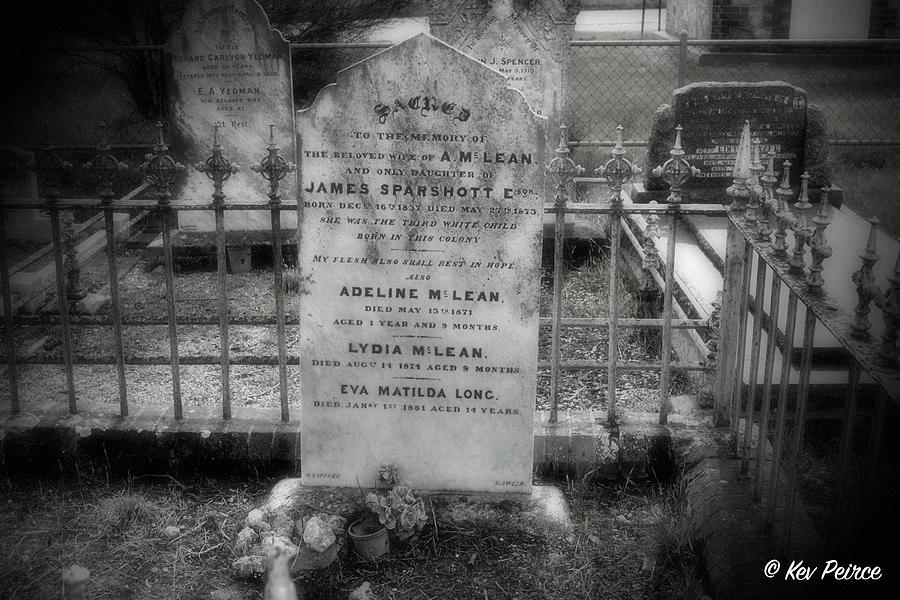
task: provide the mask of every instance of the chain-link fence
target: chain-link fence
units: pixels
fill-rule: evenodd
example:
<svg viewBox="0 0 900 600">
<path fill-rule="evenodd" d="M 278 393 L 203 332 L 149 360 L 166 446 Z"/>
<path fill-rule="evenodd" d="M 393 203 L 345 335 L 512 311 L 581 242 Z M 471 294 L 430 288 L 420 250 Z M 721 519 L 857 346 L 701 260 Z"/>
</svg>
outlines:
<svg viewBox="0 0 900 600">
<path fill-rule="evenodd" d="M 900 41 L 845 41 L 741 40 L 692 41 L 682 40 L 574 41 L 571 46 L 565 119 L 574 140 L 591 145 L 610 143 L 617 125 L 623 124 L 626 139 L 641 144 L 648 139 L 654 112 L 680 84 L 702 81 L 760 81 L 781 80 L 806 89 L 810 100 L 823 108 L 833 144 L 900 144 Z M 164 51 L 160 45 L 130 48 L 58 49 L 32 61 L 41 67 L 29 73 L 20 94 L 8 94 L 0 130 L 0 144 L 41 144 L 47 136 L 59 145 L 96 145 L 98 124 L 102 121 L 110 124 L 109 137 L 116 144 L 153 144 L 153 122 L 166 117 Z M 334 80 L 336 72 L 386 47 L 388 44 L 292 44 L 295 104 L 298 109 L 308 107 L 321 87 Z"/>
<path fill-rule="evenodd" d="M 620 122 L 628 139 L 647 140 L 654 112 L 663 103 L 668 102 L 672 91 L 683 84 L 705 81 L 784 81 L 807 90 L 810 99 L 825 111 L 831 143 L 844 144 L 873 143 L 900 143 L 900 42 L 848 42 L 771 40 L 685 41 L 574 42 L 570 55 L 568 98 L 566 118 L 576 140 L 583 141 L 609 141 Z"/>
</svg>

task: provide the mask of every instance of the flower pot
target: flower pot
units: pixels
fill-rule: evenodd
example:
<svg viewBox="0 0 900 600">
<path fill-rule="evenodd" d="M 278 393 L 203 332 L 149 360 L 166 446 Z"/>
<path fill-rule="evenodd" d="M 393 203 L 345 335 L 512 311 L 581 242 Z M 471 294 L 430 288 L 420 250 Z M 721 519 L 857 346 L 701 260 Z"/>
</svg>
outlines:
<svg viewBox="0 0 900 600">
<path fill-rule="evenodd" d="M 363 558 L 368 559 L 374 559 L 386 555 L 389 551 L 389 537 L 387 528 L 378 524 L 378 529 L 371 531 L 372 528 L 367 527 L 368 522 L 364 518 L 353 522 L 348 529 L 348 535 L 352 539 L 354 548 L 356 553 Z"/>
</svg>

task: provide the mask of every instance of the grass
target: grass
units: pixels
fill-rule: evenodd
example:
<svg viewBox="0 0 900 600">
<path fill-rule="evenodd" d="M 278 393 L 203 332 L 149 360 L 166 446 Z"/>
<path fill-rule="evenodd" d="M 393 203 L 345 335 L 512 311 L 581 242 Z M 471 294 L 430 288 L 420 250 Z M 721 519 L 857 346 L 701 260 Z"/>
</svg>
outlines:
<svg viewBox="0 0 900 600">
<path fill-rule="evenodd" d="M 609 280 L 609 256 L 606 248 L 593 243 L 588 249 L 572 245 L 567 256 L 562 301 L 562 316 L 567 317 L 604 317 L 608 314 Z M 606 409 L 607 371 L 603 369 L 594 371 L 561 371 L 559 386 L 559 409 L 564 410 Z M 617 402 L 620 409 L 633 412 L 659 412 L 659 371 L 622 371 L 617 374 Z M 608 352 L 608 329 L 573 329 L 561 329 L 561 360 L 604 360 Z M 619 329 L 618 345 L 619 361 L 657 360 L 661 349 L 660 331 L 655 329 L 635 329 Z M 661 304 L 655 307 L 641 303 L 634 294 L 639 285 L 629 269 L 620 260 L 617 279 L 618 313 L 620 317 L 639 317 L 658 316 L 661 312 Z M 550 370 L 539 370 L 536 407 L 540 410 L 550 409 Z M 672 375 L 671 395 L 696 393 L 696 388 L 686 373 L 675 371 Z M 552 293 L 552 273 L 547 269 L 542 282 L 541 315 L 550 316 Z M 549 358 L 552 344 L 551 329 L 545 328 L 540 339 L 539 359 Z"/>
<path fill-rule="evenodd" d="M 159 522 L 163 516 L 159 506 L 141 493 L 133 493 L 126 489 L 115 495 L 103 499 L 96 508 L 96 518 L 100 530 L 110 532 L 120 531 L 129 529 L 133 526 L 138 527 L 147 527 Z M 172 518 L 171 514 L 165 516 Z"/>
<path fill-rule="evenodd" d="M 306 600 L 342 598 L 367 580 L 380 599 L 616 598 L 696 598 L 699 587 L 699 567 L 691 540 L 664 532 L 677 530 L 681 514 L 674 491 L 659 483 L 626 480 L 615 484 L 571 482 L 563 488 L 571 508 L 574 526 L 569 532 L 531 524 L 512 512 L 457 523 L 438 518 L 428 523 L 416 542 L 395 549 L 389 559 L 375 564 L 348 556 L 326 570 L 297 580 Z M 260 501 L 272 480 L 220 480 L 201 478 L 179 481 L 164 477 L 111 480 L 100 473 L 41 479 L 6 479 L 0 498 L 0 598 L 58 599 L 62 571 L 75 564 L 90 570 L 89 596 L 92 600 L 122 598 L 138 600 L 207 598 L 212 590 L 228 591 L 236 598 L 261 598 L 264 581 L 237 581 L 230 576 L 231 547 L 248 511 Z M 160 528 L 174 524 L 183 532 L 172 540 L 160 535 Z"/>
<path fill-rule="evenodd" d="M 252 503 L 264 490 L 257 480 L 229 481 L 199 479 L 184 484 L 166 477 L 110 480 L 100 468 L 91 473 L 87 472 L 35 479 L 5 479 L 0 497 L 3 509 L 0 513 L 0 597 L 12 599 L 25 598 L 38 600 L 59 598 L 62 571 L 77 564 L 91 571 L 89 597 L 93 600 L 127 598 L 151 600 L 161 598 L 196 598 L 211 587 L 234 586 L 249 598 L 256 588 L 231 581 L 226 569 L 231 559 L 230 545 Z M 178 526 L 183 533 L 174 539 L 165 538 L 161 530 L 168 525 Z"/>
</svg>

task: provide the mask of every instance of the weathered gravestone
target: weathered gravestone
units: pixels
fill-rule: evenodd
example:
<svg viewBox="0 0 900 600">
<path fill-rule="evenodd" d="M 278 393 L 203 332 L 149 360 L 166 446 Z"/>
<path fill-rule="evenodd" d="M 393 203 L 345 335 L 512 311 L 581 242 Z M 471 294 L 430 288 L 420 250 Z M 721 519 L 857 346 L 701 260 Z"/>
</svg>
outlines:
<svg viewBox="0 0 900 600">
<path fill-rule="evenodd" d="M 548 146 L 556 142 L 565 106 L 568 83 L 569 49 L 575 22 L 581 4 L 580 0 L 469 0 L 459 5 L 436 0 L 431 0 L 429 22 L 431 33 L 449 44 L 507 76 L 510 85 L 522 91 L 533 110 L 548 117 Z M 592 237 L 599 235 L 592 226 L 575 229 L 576 215 L 566 215 L 565 223 L 571 228 L 570 235 L 585 235 Z M 552 214 L 544 215 L 544 237 L 552 237 L 554 220 Z M 545 198 L 552 198 L 554 192 L 549 183 L 545 189 Z"/>
<path fill-rule="evenodd" d="M 171 115 L 186 164 L 193 165 L 206 159 L 210 154 L 215 123 L 220 126 L 219 138 L 225 155 L 241 169 L 227 181 L 225 192 L 229 203 L 267 203 L 268 184 L 249 168 L 265 155 L 269 137 L 269 123 L 274 124 L 274 137 L 286 161 L 295 162 L 292 88 L 289 44 L 277 30 L 271 29 L 266 14 L 255 0 L 194 0 L 186 8 L 180 29 L 170 37 L 167 46 Z M 175 194 L 175 201 L 194 203 L 211 201 L 212 187 L 205 174 L 189 167 L 185 187 Z M 226 211 L 225 230 L 269 230 L 270 213 L 263 211 Z M 183 231 L 210 231 L 215 229 L 213 212 L 179 211 L 179 228 Z M 288 211 L 281 215 L 284 228 L 296 228 L 296 216 Z"/>
<path fill-rule="evenodd" d="M 700 174 L 689 179 L 682 195 L 687 202 L 729 202 L 724 192 L 733 182 L 732 174 L 738 142 L 745 120 L 749 120 L 752 136 L 760 141 L 760 154 L 762 158 L 774 155 L 776 172 L 779 177 L 784 159 L 791 160 L 791 183 L 798 188 L 803 170 L 809 170 L 811 198 L 817 200 L 820 187 L 830 184 L 824 118 L 820 110 L 809 102 L 805 91 L 789 84 L 775 81 L 750 83 L 740 82 L 719 83 L 709 82 L 691 84 L 673 91 L 671 105 L 662 105 L 655 114 L 649 141 L 645 185 L 647 190 L 667 190 L 668 186 L 662 179 L 653 175 L 650 168 L 664 163 L 674 142 L 676 126 L 681 124 L 684 158 L 700 170 Z"/>
<path fill-rule="evenodd" d="M 469 0 L 461 6 L 437 0 L 432 0 L 429 21 L 432 34 L 507 76 L 511 85 L 522 91 L 530 105 L 535 111 L 548 117 L 551 136 L 557 133 L 565 104 L 568 77 L 569 47 L 575 22 L 580 6 L 580 0 Z"/>
<path fill-rule="evenodd" d="M 324 88 L 310 109 L 297 112 L 302 178 L 301 265 L 302 481 L 309 486 L 369 486 L 383 463 L 394 463 L 414 486 L 428 490 L 528 492 L 531 485 L 537 344 L 542 202 L 546 153 L 546 119 L 534 114 L 519 91 L 511 88 L 503 76 L 425 33 L 339 72 L 336 83 Z"/>
</svg>

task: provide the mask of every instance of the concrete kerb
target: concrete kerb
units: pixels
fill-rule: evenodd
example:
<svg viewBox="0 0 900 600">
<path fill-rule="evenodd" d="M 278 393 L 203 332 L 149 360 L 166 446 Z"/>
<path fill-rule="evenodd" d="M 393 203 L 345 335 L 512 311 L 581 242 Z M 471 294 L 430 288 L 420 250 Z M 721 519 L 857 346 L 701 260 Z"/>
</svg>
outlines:
<svg viewBox="0 0 900 600">
<path fill-rule="evenodd" d="M 207 470 L 230 470 L 240 473 L 249 468 L 296 472 L 299 465 L 300 425 L 298 421 L 281 422 L 278 409 L 233 409 L 233 419 L 225 421 L 214 407 L 185 407 L 184 418 L 176 421 L 170 406 L 132 406 L 130 415 L 124 418 L 111 413 L 112 405 L 82 403 L 83 408 L 77 415 L 69 415 L 62 404 L 43 405 L 16 416 L 0 412 L 0 448 L 7 469 L 26 468 L 33 462 L 55 465 L 79 458 L 101 458 L 105 461 L 114 455 L 134 472 L 144 467 Z M 534 463 L 536 473 L 558 472 L 580 477 L 614 478 L 625 475 L 640 477 L 667 467 L 671 442 L 668 429 L 657 424 L 658 414 L 632 414 L 623 419 L 617 431 L 607 430 L 605 411 L 561 411 L 559 423 L 549 424 L 547 412 L 536 412 L 534 423 Z M 672 415 L 672 426 L 697 428 L 701 422 L 698 418 Z"/>
</svg>

